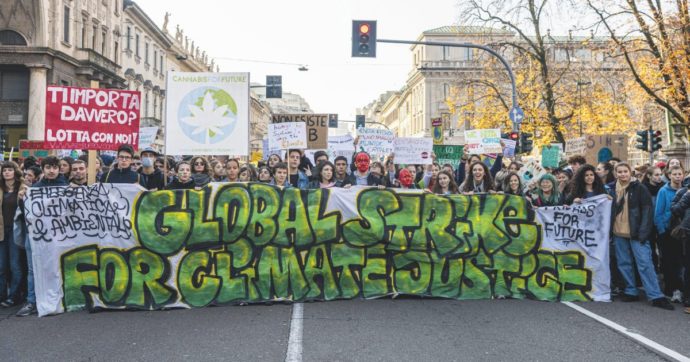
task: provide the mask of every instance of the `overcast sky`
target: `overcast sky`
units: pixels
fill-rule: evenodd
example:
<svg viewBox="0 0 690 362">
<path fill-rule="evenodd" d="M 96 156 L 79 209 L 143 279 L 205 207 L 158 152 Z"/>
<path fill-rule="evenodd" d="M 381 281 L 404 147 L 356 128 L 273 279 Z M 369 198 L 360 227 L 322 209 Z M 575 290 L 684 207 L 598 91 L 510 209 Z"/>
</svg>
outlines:
<svg viewBox="0 0 690 362">
<path fill-rule="evenodd" d="M 265 75 L 283 75 L 283 91 L 301 94 L 316 113 L 338 113 L 341 119 L 354 119 L 355 109 L 364 106 L 385 91 L 401 89 L 411 68 L 412 58 L 408 45 L 377 44 L 377 58 L 351 58 L 351 23 L 353 19 L 378 20 L 378 38 L 415 40 L 423 31 L 447 25 L 457 25 L 460 18 L 458 0 L 240 0 L 233 1 L 189 0 L 140 0 L 136 1 L 156 23 L 162 27 L 165 12 L 170 12 L 169 32 L 174 35 L 176 24 L 180 24 L 186 35 L 216 60 L 223 72 L 250 72 L 252 81 L 265 83 Z M 297 71 L 298 66 L 233 60 L 241 59 L 285 63 L 305 64 L 310 69 L 306 72 Z"/>
</svg>

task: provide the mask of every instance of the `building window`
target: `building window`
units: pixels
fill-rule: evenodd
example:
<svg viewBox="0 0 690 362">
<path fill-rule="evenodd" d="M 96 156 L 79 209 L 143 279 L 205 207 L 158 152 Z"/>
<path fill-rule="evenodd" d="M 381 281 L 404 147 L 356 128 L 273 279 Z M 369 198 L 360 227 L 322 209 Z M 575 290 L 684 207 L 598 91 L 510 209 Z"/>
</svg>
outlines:
<svg viewBox="0 0 690 362">
<path fill-rule="evenodd" d="M 450 48 L 446 46 L 444 46 L 443 49 L 443 56 L 442 60 L 450 60 Z"/>
<path fill-rule="evenodd" d="M 0 70 L 0 100 L 7 101 L 7 100 L 18 101 L 27 101 L 29 98 L 29 71 L 24 69 L 20 70 Z"/>
<path fill-rule="evenodd" d="M 2 30 L 0 33 L 0 45 L 11 45 L 26 46 L 27 42 L 22 35 L 14 31 L 10 30 Z"/>
<path fill-rule="evenodd" d="M 86 19 L 82 19 L 81 36 L 81 48 L 86 48 L 87 46 L 86 41 L 87 43 L 87 26 L 86 28 L 87 21 Z"/>
<path fill-rule="evenodd" d="M 139 34 L 136 34 L 135 37 L 135 54 L 138 58 L 140 55 L 140 38 Z"/>
<path fill-rule="evenodd" d="M 63 30 L 63 40 L 66 44 L 70 42 L 70 8 L 67 6 L 64 7 Z"/>
<path fill-rule="evenodd" d="M 156 118 L 157 104 L 157 98 L 154 94 L 153 101 L 153 118 Z"/>
<path fill-rule="evenodd" d="M 153 65 L 153 69 L 156 70 L 157 70 L 157 66 L 158 54 L 157 50 L 154 50 Z"/>
<path fill-rule="evenodd" d="M 149 93 L 147 92 L 145 93 L 144 108 L 144 117 L 148 117 L 149 113 Z"/>
<path fill-rule="evenodd" d="M 107 41 L 106 43 L 107 32 L 108 31 L 104 30 L 102 32 L 101 52 L 102 55 L 106 56 L 106 47 Z"/>
<path fill-rule="evenodd" d="M 92 38 L 91 47 L 94 51 L 96 48 L 97 42 L 97 38 L 98 30 L 97 25 L 94 25 L 93 28 Z"/>
<path fill-rule="evenodd" d="M 160 70 L 162 73 L 164 69 L 163 62 L 163 54 L 161 54 L 159 58 L 160 62 L 159 61 L 160 66 Z"/>
<path fill-rule="evenodd" d="M 149 44 L 147 41 L 145 44 L 145 56 L 144 60 L 145 64 L 149 64 Z"/>
<path fill-rule="evenodd" d="M 131 27 L 128 26 L 127 29 L 126 38 L 126 48 L 131 51 Z"/>
<path fill-rule="evenodd" d="M 116 64 L 119 63 L 119 43 L 118 41 L 114 41 L 114 55 L 113 57 L 114 61 Z"/>
</svg>

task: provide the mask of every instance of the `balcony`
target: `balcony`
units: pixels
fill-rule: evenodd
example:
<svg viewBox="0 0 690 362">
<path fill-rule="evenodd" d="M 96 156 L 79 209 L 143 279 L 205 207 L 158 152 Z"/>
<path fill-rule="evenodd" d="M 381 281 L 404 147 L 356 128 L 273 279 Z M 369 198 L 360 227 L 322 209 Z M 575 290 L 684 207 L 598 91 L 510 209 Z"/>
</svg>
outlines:
<svg viewBox="0 0 690 362">
<path fill-rule="evenodd" d="M 450 71 L 473 70 L 479 69 L 483 67 L 482 63 L 478 61 L 472 60 L 426 60 L 420 62 L 408 75 L 411 76 L 417 72 L 424 71 Z"/>
</svg>

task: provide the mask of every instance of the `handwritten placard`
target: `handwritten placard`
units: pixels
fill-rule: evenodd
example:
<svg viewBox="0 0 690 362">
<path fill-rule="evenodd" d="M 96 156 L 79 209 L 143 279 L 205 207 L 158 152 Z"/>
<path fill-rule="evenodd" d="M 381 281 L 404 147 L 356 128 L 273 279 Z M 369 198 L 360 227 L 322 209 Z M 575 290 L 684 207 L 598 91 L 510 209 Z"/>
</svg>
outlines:
<svg viewBox="0 0 690 362">
<path fill-rule="evenodd" d="M 432 160 L 431 156 L 433 145 L 433 138 L 408 138 L 402 137 L 394 139 L 395 164 L 431 164 Z"/>
<path fill-rule="evenodd" d="M 367 128 L 361 128 L 357 130 L 359 138 L 358 151 L 364 151 L 373 155 L 381 155 L 386 156 L 394 151 L 394 141 L 395 137 L 392 131 L 383 129 Z"/>
<path fill-rule="evenodd" d="M 506 139 L 502 139 L 503 143 L 504 143 L 505 147 L 503 151 L 503 156 L 506 157 L 514 157 L 515 155 L 516 148 L 517 142 L 514 140 Z"/>
<path fill-rule="evenodd" d="M 465 138 L 466 146 L 470 154 L 478 154 L 501 153 L 503 152 L 501 144 L 500 129 L 478 129 L 476 130 L 471 130 L 465 131 Z"/>
<path fill-rule="evenodd" d="M 435 153 L 437 162 L 442 166 L 445 164 L 451 164 L 455 169 L 459 166 L 463 152 L 463 146 L 455 145 L 433 145 L 433 152 Z"/>
<path fill-rule="evenodd" d="M 275 123 L 269 124 L 269 150 L 284 149 L 307 149 L 306 124 L 303 122 L 287 122 L 285 123 Z"/>
<path fill-rule="evenodd" d="M 351 135 L 347 134 L 348 135 L 329 137 L 328 140 L 328 147 L 329 159 L 333 162 L 337 156 L 345 156 L 349 163 L 351 159 L 354 152 L 353 144 L 354 140 Z"/>
<path fill-rule="evenodd" d="M 575 138 L 566 140 L 565 152 L 570 155 L 585 155 L 587 148 L 587 137 L 579 137 Z"/>
<path fill-rule="evenodd" d="M 548 145 L 543 147 L 542 148 L 542 159 L 541 163 L 543 167 L 553 168 L 557 168 L 559 164 L 560 156 L 560 150 L 557 146 Z"/>
</svg>

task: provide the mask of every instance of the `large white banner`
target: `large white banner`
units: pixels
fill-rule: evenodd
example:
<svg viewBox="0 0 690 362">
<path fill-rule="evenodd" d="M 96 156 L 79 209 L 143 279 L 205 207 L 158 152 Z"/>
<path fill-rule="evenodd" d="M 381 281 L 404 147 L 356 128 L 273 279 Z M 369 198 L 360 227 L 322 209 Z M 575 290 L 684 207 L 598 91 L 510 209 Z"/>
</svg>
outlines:
<svg viewBox="0 0 690 362">
<path fill-rule="evenodd" d="M 431 155 L 433 146 L 433 139 L 429 137 L 424 138 L 414 137 L 396 137 L 394 141 L 395 163 L 398 164 L 418 164 L 427 165 L 432 163 L 432 159 Z"/>
<path fill-rule="evenodd" d="M 248 155 L 249 101 L 249 73 L 191 73 L 169 71 L 167 78 L 165 140 L 166 154 L 171 155 Z"/>
<path fill-rule="evenodd" d="M 570 206 L 544 207 L 537 209 L 537 220 L 542 226 L 542 249 L 558 251 L 578 251 L 586 256 L 581 261 L 589 272 L 593 274 L 592 296 L 595 301 L 610 301 L 609 239 L 610 229 L 611 201 L 607 195 L 602 195 L 585 200 L 580 204 L 574 204 Z"/>
</svg>

